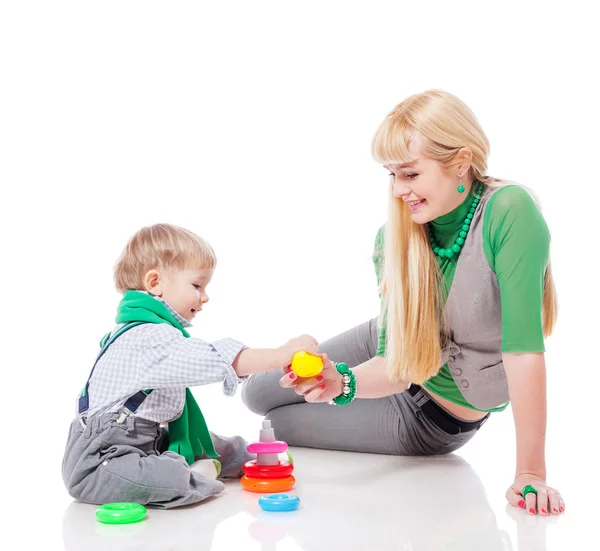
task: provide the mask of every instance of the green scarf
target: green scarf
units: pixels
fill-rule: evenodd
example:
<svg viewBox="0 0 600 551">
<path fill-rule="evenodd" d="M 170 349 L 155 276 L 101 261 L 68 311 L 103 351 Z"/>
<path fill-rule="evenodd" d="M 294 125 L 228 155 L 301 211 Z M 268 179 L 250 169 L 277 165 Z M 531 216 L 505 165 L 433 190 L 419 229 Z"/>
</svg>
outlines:
<svg viewBox="0 0 600 551">
<path fill-rule="evenodd" d="M 186 398 L 183 412 L 179 418 L 168 423 L 170 450 L 183 456 L 190 465 L 194 462 L 196 456 L 219 457 L 215 449 L 203 415 L 189 388 L 186 388 Z M 116 323 L 142 322 L 151 323 L 164 323 L 169 324 L 178 329 L 187 338 L 191 337 L 188 333 L 163 303 L 151 296 L 142 292 L 129 290 L 125 292 L 118 308 Z"/>
</svg>

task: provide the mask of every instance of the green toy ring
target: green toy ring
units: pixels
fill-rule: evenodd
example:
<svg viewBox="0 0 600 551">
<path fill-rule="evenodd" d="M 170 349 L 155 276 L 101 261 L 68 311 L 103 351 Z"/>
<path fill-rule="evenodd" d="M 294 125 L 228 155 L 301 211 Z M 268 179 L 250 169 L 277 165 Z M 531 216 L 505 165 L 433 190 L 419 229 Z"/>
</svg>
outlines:
<svg viewBox="0 0 600 551">
<path fill-rule="evenodd" d="M 113 503 L 108 503 L 97 508 L 95 513 L 96 519 L 100 522 L 107 524 L 125 524 L 138 522 L 144 519 L 146 515 L 146 508 L 140 504 L 127 502 L 117 502 Z"/>
<path fill-rule="evenodd" d="M 537 491 L 532 485 L 527 485 L 523 488 L 522 492 L 522 496 L 525 497 L 526 497 L 527 494 L 532 493 L 536 495 L 537 495 L 538 492 Z"/>
</svg>

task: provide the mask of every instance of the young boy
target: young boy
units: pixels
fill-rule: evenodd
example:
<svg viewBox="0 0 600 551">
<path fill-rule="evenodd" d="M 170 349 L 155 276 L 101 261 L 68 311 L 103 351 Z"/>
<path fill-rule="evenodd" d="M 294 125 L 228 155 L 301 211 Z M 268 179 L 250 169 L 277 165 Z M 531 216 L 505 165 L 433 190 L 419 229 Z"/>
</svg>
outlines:
<svg viewBox="0 0 600 551">
<path fill-rule="evenodd" d="M 239 382 L 248 375 L 289 365 L 295 352 L 304 351 L 319 356 L 318 344 L 313 337 L 302 335 L 275 349 L 250 349 L 240 342 L 229 338 L 210 343 L 189 336 L 186 329 L 209 300 L 206 290 L 216 265 L 216 256 L 208 243 L 185 229 L 164 224 L 141 229 L 130 239 L 115 267 L 115 287 L 124 294 L 117 311 L 117 327 L 102 340 L 100 353 L 78 402 L 77 416 L 71 424 L 62 467 L 64 482 L 71 496 L 82 501 L 97 504 L 125 501 L 168 508 L 199 502 L 222 491 L 225 485 L 216 479 L 212 460 L 207 461 L 213 469 L 213 476 L 206 476 L 206 458 L 218 458 L 222 468 L 220 477 L 241 477 L 243 463 L 253 458 L 246 450 L 246 442 L 239 436 L 225 438 L 209 432 L 201 412 L 188 387 L 223 381 L 224 394 L 233 395 Z M 168 422 L 168 431 L 160 426 Z"/>
</svg>

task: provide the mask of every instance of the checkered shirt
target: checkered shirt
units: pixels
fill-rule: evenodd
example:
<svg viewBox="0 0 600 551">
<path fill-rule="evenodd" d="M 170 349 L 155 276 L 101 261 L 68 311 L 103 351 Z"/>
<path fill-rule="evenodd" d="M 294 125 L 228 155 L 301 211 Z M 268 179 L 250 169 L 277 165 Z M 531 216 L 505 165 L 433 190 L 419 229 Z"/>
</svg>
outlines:
<svg viewBox="0 0 600 551">
<path fill-rule="evenodd" d="M 185 401 L 185 388 L 223 381 L 223 392 L 227 395 L 233 395 L 243 378 L 238 377 L 231 364 L 246 346 L 240 342 L 227 338 L 210 343 L 197 338 L 185 338 L 177 328 L 167 324 L 144 323 L 127 331 L 112 343 L 98 362 L 89 383 L 89 409 L 86 415 L 91 416 L 103 413 L 119 411 L 130 396 L 141 390 L 153 389 L 134 415 L 156 422 L 172 421 L 181 415 Z M 192 326 L 162 299 L 155 297 L 166 306 L 183 327 Z M 113 329 L 113 333 L 122 326 L 122 324 Z"/>
</svg>

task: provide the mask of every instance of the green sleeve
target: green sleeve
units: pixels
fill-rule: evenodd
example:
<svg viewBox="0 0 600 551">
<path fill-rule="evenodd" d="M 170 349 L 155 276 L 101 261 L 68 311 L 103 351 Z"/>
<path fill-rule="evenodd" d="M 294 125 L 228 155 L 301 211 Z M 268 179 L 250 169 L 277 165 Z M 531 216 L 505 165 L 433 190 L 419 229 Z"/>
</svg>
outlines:
<svg viewBox="0 0 600 551">
<path fill-rule="evenodd" d="M 489 200 L 484 218 L 483 239 L 484 252 L 491 268 L 497 275 L 500 290 L 502 321 L 502 352 L 541 352 L 545 351 L 542 327 L 542 310 L 544 274 L 549 260 L 550 234 L 543 216 L 534 200 L 526 190 L 518 186 L 508 186 L 497 191 Z"/>
<path fill-rule="evenodd" d="M 377 233 L 374 246 L 373 258 L 378 288 L 381 283 L 383 272 L 384 244 L 384 226 L 382 226 Z M 382 323 L 379 331 L 378 344 L 376 356 L 383 357 L 385 356 L 386 346 L 387 341 L 386 334 L 386 328 L 385 323 Z M 383 316 L 383 312 L 380 312 L 380 316 Z M 381 300 L 381 293 L 379 293 L 380 298 Z"/>
</svg>

